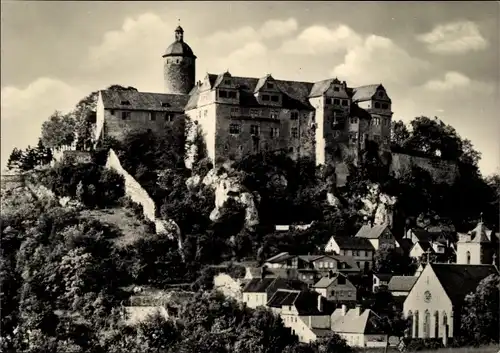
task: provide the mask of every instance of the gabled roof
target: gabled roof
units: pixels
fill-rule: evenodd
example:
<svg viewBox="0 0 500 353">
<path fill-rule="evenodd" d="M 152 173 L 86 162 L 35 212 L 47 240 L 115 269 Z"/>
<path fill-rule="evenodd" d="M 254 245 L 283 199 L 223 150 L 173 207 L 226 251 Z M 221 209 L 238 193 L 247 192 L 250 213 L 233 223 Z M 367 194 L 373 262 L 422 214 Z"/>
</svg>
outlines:
<svg viewBox="0 0 500 353">
<path fill-rule="evenodd" d="M 382 281 L 387 281 L 388 283 L 393 276 L 392 274 L 375 273 L 372 275 L 378 278 Z"/>
<path fill-rule="evenodd" d="M 118 109 L 129 110 L 152 111 L 179 112 L 183 112 L 189 98 L 189 95 L 153 93 L 141 92 L 130 90 L 119 91 L 113 90 L 101 90 L 100 92 L 105 109 Z"/>
<path fill-rule="evenodd" d="M 265 262 L 270 263 L 280 263 L 286 260 L 296 257 L 295 255 L 291 255 L 287 252 L 282 252 L 266 260 Z"/>
<path fill-rule="evenodd" d="M 249 293 L 264 293 L 276 279 L 274 278 L 263 278 L 265 279 L 258 278 L 254 278 L 249 281 L 245 286 L 242 291 L 242 292 Z"/>
<path fill-rule="evenodd" d="M 337 333 L 354 333 L 371 334 L 384 333 L 381 324 L 379 316 L 369 309 L 364 310 L 356 308 L 348 310 L 345 316 L 342 315 L 342 309 L 336 309 L 331 318 L 332 319 L 331 330 Z M 358 310 L 360 311 L 360 315 L 358 315 Z"/>
<path fill-rule="evenodd" d="M 343 249 L 350 250 L 369 250 L 373 251 L 374 247 L 368 239 L 360 237 L 338 236 L 333 238 L 341 250 L 345 250 Z"/>
<path fill-rule="evenodd" d="M 380 84 L 370 84 L 372 85 L 367 85 L 354 88 L 353 89 L 354 94 L 352 98 L 353 102 L 359 102 L 364 101 L 371 100 L 374 95 L 378 89 L 380 87 L 384 87 Z"/>
<path fill-rule="evenodd" d="M 420 246 L 423 251 L 425 252 L 429 251 L 430 253 L 434 253 L 434 250 L 430 242 L 426 241 L 419 241 L 415 243 L 413 247 Z"/>
<path fill-rule="evenodd" d="M 388 228 L 388 224 L 376 225 L 375 224 L 372 228 L 370 225 L 365 224 L 360 228 L 358 232 L 355 236 L 357 237 L 369 239 L 378 239 L 384 231 Z"/>
<path fill-rule="evenodd" d="M 323 277 L 312 287 L 317 288 L 328 288 L 330 285 L 335 284 L 335 286 L 340 288 L 341 287 L 347 289 L 355 289 L 354 285 L 348 280 L 348 278 L 341 274 L 337 274 L 339 275 L 331 277 L 327 276 Z M 339 284 L 338 281 L 339 276 L 341 276 L 345 279 L 345 283 L 343 284 Z"/>
<path fill-rule="evenodd" d="M 409 253 L 414 244 L 413 243 L 411 240 L 412 239 L 402 238 L 404 239 L 399 239 L 398 242 L 401 248 L 405 253 Z"/>
<path fill-rule="evenodd" d="M 415 276 L 393 276 L 390 280 L 388 284 L 388 290 L 391 291 L 405 291 L 409 292 L 419 277 Z"/>
<path fill-rule="evenodd" d="M 357 117 L 360 119 L 371 120 L 372 116 L 370 113 L 369 113 L 364 109 L 360 107 L 355 103 L 352 103 L 350 109 L 350 115 L 353 116 Z"/>
<path fill-rule="evenodd" d="M 437 277 L 450 299 L 454 305 L 460 305 L 464 300 L 466 295 L 475 291 L 479 283 L 485 278 L 492 274 L 500 274 L 494 265 L 473 265 L 451 264 L 443 264 L 431 263 L 429 265 Z"/>
<path fill-rule="evenodd" d="M 341 82 L 336 78 L 331 78 L 325 80 L 319 81 L 314 83 L 311 89 L 309 96 L 311 98 L 322 96 L 326 93 L 333 83 L 334 84 L 341 84 Z M 341 98 L 350 98 L 348 92 L 340 91 L 342 92 L 338 92 L 338 97 Z"/>
<path fill-rule="evenodd" d="M 333 303 L 328 301 L 318 293 L 313 291 L 307 290 L 298 291 L 296 290 L 288 290 L 278 289 L 268 302 L 266 306 L 280 308 L 283 306 L 294 306 L 300 315 L 329 315 L 334 311 Z M 318 298 L 319 296 L 324 310 L 320 311 L 318 310 Z"/>
</svg>

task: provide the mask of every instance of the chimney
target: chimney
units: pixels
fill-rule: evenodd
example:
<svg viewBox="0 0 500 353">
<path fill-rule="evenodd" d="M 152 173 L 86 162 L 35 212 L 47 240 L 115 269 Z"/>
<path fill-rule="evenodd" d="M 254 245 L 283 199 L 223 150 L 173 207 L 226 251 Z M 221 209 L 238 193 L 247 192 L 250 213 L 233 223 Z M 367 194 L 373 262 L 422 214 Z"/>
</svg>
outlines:
<svg viewBox="0 0 500 353">
<path fill-rule="evenodd" d="M 342 312 L 342 316 L 345 316 L 347 312 L 347 307 L 344 303 L 341 308 Z"/>
<path fill-rule="evenodd" d="M 265 277 L 266 272 L 266 268 L 267 267 L 263 266 L 261 268 L 261 279 L 264 279 Z"/>
<path fill-rule="evenodd" d="M 361 306 L 360 304 L 356 304 L 355 311 L 356 316 L 360 316 L 361 314 Z"/>
<path fill-rule="evenodd" d="M 320 293 L 317 297 L 317 308 L 319 312 L 323 312 L 323 303 L 322 296 Z"/>
</svg>

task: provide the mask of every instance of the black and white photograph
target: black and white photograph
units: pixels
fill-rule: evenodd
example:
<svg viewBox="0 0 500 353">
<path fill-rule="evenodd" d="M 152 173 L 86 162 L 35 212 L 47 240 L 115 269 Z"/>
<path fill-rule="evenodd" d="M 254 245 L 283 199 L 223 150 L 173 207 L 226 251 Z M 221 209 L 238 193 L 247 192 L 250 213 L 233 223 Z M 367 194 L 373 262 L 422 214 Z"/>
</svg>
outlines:
<svg viewBox="0 0 500 353">
<path fill-rule="evenodd" d="M 0 352 L 12 353 L 500 353 L 500 1 L 27 1 L 1 0 Z"/>
</svg>

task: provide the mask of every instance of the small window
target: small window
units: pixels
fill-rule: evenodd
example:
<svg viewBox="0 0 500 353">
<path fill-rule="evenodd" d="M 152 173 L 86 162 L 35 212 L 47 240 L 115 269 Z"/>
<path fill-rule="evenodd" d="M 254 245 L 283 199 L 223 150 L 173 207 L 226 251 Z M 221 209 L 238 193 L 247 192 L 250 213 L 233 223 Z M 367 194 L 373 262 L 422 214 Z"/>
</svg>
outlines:
<svg viewBox="0 0 500 353">
<path fill-rule="evenodd" d="M 231 115 L 234 116 L 238 115 L 239 113 L 239 108 L 237 107 L 232 107 L 231 110 Z"/>
<path fill-rule="evenodd" d="M 262 95 L 262 100 L 264 101 L 268 101 L 270 100 L 270 96 L 266 94 Z"/>
<path fill-rule="evenodd" d="M 298 112 L 291 112 L 291 120 L 297 120 L 299 116 Z"/>
<path fill-rule="evenodd" d="M 279 137 L 279 129 L 275 127 L 271 127 L 270 133 L 270 137 L 274 138 Z"/>
<path fill-rule="evenodd" d="M 162 102 L 161 105 L 163 107 L 170 107 L 171 105 L 167 102 Z"/>
<path fill-rule="evenodd" d="M 251 130 L 250 128 L 251 135 L 256 136 L 260 135 L 259 134 L 260 130 L 258 125 L 251 125 Z"/>
<path fill-rule="evenodd" d="M 166 113 L 165 116 L 165 121 L 168 122 L 172 122 L 174 117 L 175 116 L 171 113 Z"/>
<path fill-rule="evenodd" d="M 379 102 L 375 102 L 374 107 L 376 108 L 380 108 L 380 103 Z"/>
<path fill-rule="evenodd" d="M 220 90 L 219 93 L 219 97 L 222 98 L 227 98 L 228 95 L 226 94 L 229 92 L 222 90 Z"/>
<path fill-rule="evenodd" d="M 342 100 L 342 106 L 348 106 L 348 100 Z"/>
<path fill-rule="evenodd" d="M 110 110 L 110 114 L 114 116 L 115 115 L 115 111 L 114 110 Z"/>
<path fill-rule="evenodd" d="M 270 117 L 272 119 L 278 119 L 278 112 L 272 111 L 271 110 Z"/>
<path fill-rule="evenodd" d="M 329 105 L 333 104 L 333 99 L 331 98 L 326 98 L 326 104 Z"/>
<path fill-rule="evenodd" d="M 224 82 L 225 85 L 231 85 L 231 81 L 226 79 Z"/>
<path fill-rule="evenodd" d="M 334 86 L 334 90 L 335 92 L 339 92 L 340 90 L 341 89 L 337 86 Z"/>
<path fill-rule="evenodd" d="M 131 118 L 131 112 L 122 112 L 122 120 L 130 120 Z"/>
<path fill-rule="evenodd" d="M 267 88 L 270 89 L 274 89 L 274 84 L 273 83 L 269 83 L 268 81 L 267 86 Z"/>
<path fill-rule="evenodd" d="M 387 103 L 383 103 L 382 105 L 382 109 L 388 109 L 388 104 Z"/>
<path fill-rule="evenodd" d="M 294 148 L 292 147 L 289 148 L 289 153 L 293 153 L 294 152 Z M 305 279 L 305 274 L 304 277 Z"/>
<path fill-rule="evenodd" d="M 156 112 L 150 112 L 150 118 L 149 116 L 150 121 L 156 121 Z"/>
<path fill-rule="evenodd" d="M 121 100 L 121 105 L 130 105 L 130 102 L 127 100 Z"/>
<path fill-rule="evenodd" d="M 334 99 L 334 103 L 332 104 L 336 105 L 340 105 L 340 100 L 338 99 Z"/>
<path fill-rule="evenodd" d="M 272 102 L 279 102 L 279 96 L 275 95 L 273 95 L 270 97 Z"/>
<path fill-rule="evenodd" d="M 253 116 L 260 116 L 260 110 L 258 109 L 250 109 L 250 115 Z"/>
<path fill-rule="evenodd" d="M 229 129 L 229 133 L 232 134 L 239 134 L 241 131 L 241 126 L 238 124 L 230 124 Z"/>
<path fill-rule="evenodd" d="M 358 122 L 358 118 L 356 117 L 351 117 L 350 120 L 350 124 L 357 124 Z"/>
<path fill-rule="evenodd" d="M 291 134 L 293 138 L 297 138 L 298 136 L 298 128 L 294 127 L 292 128 L 291 129 Z"/>
<path fill-rule="evenodd" d="M 235 91 L 229 91 L 228 94 L 228 98 L 235 99 L 237 98 L 237 92 Z"/>
<path fill-rule="evenodd" d="M 376 126 L 380 125 L 380 118 L 378 117 L 374 117 L 373 120 L 372 124 Z"/>
</svg>

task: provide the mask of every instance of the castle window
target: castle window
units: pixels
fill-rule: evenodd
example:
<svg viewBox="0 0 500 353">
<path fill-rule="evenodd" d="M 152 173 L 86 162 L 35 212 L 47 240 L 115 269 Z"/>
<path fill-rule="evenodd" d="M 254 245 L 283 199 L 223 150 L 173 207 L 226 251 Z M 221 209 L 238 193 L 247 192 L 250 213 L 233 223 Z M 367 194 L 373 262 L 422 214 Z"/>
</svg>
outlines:
<svg viewBox="0 0 500 353">
<path fill-rule="evenodd" d="M 156 113 L 154 112 L 150 112 L 149 120 L 152 121 L 156 121 Z"/>
<path fill-rule="evenodd" d="M 237 92 L 235 91 L 229 91 L 228 94 L 228 98 L 234 99 L 237 98 Z"/>
<path fill-rule="evenodd" d="M 121 105 L 130 105 L 130 102 L 127 100 L 121 100 Z"/>
<path fill-rule="evenodd" d="M 337 86 L 334 86 L 334 90 L 335 92 L 339 92 L 340 90 L 341 89 Z"/>
<path fill-rule="evenodd" d="M 222 98 L 227 98 L 227 93 L 229 92 L 222 90 L 220 90 L 219 93 L 219 97 Z"/>
<path fill-rule="evenodd" d="M 251 130 L 250 128 L 251 135 L 256 136 L 260 135 L 259 134 L 260 130 L 258 125 L 251 125 Z"/>
<path fill-rule="evenodd" d="M 264 101 L 268 101 L 270 100 L 270 96 L 266 94 L 262 95 L 262 100 Z"/>
<path fill-rule="evenodd" d="M 271 97 L 271 101 L 274 102 L 279 102 L 279 96 L 276 95 L 272 95 Z"/>
<path fill-rule="evenodd" d="M 342 106 L 348 106 L 348 100 L 342 100 Z"/>
<path fill-rule="evenodd" d="M 333 99 L 331 98 L 326 98 L 326 100 L 325 101 L 327 105 L 329 105 L 333 104 Z"/>
<path fill-rule="evenodd" d="M 291 113 L 291 120 L 297 120 L 299 116 L 298 112 L 294 112 L 296 111 L 292 112 Z"/>
<path fill-rule="evenodd" d="M 298 136 L 298 128 L 294 127 L 292 128 L 291 129 L 291 134 L 293 138 L 297 138 Z"/>
<path fill-rule="evenodd" d="M 383 103 L 382 105 L 382 109 L 388 109 L 388 104 L 387 103 Z"/>
<path fill-rule="evenodd" d="M 375 102 L 374 107 L 376 108 L 380 108 L 380 103 L 379 102 Z"/>
<path fill-rule="evenodd" d="M 334 103 L 332 104 L 336 105 L 340 105 L 340 100 L 338 99 L 334 99 Z"/>
<path fill-rule="evenodd" d="M 230 124 L 229 129 L 229 133 L 235 135 L 240 133 L 241 131 L 241 126 L 238 124 Z"/>
<path fill-rule="evenodd" d="M 231 81 L 229 80 L 225 80 L 224 83 L 226 85 L 231 85 Z"/>
<path fill-rule="evenodd" d="M 131 112 L 122 112 L 121 117 L 122 115 L 122 120 L 130 120 L 131 118 Z"/>
<path fill-rule="evenodd" d="M 275 127 L 271 127 L 270 132 L 270 137 L 275 138 L 279 136 L 279 129 Z"/>
<path fill-rule="evenodd" d="M 270 89 L 274 89 L 274 84 L 272 83 L 267 83 L 267 88 Z"/>
<path fill-rule="evenodd" d="M 114 110 L 110 110 L 110 114 L 114 116 L 115 115 L 115 111 Z"/>
<path fill-rule="evenodd" d="M 376 126 L 380 125 L 380 118 L 378 117 L 374 117 L 372 123 L 372 124 Z"/>
<path fill-rule="evenodd" d="M 250 109 L 250 116 L 254 117 L 256 116 L 260 116 L 260 110 L 258 109 Z"/>
<path fill-rule="evenodd" d="M 164 107 L 170 107 L 170 104 L 167 102 L 161 102 L 161 106 Z"/>
<path fill-rule="evenodd" d="M 356 117 L 351 117 L 350 119 L 350 123 L 353 124 L 357 124 L 358 122 L 358 118 Z"/>
<path fill-rule="evenodd" d="M 167 122 L 172 122 L 174 117 L 175 116 L 171 113 L 166 113 L 164 117 L 164 120 Z"/>
<path fill-rule="evenodd" d="M 239 113 L 239 108 L 237 107 L 232 107 L 231 110 L 231 115 L 234 116 L 238 115 Z"/>
</svg>

